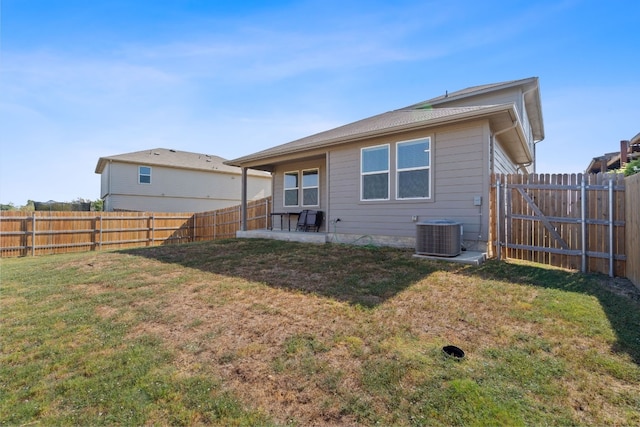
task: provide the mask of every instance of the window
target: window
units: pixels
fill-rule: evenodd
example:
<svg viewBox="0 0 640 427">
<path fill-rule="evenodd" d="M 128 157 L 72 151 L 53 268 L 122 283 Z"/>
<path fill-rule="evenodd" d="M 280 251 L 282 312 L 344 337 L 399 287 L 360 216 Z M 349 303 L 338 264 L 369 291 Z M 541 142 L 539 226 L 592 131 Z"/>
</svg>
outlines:
<svg viewBox="0 0 640 427">
<path fill-rule="evenodd" d="M 297 171 L 293 172 L 285 172 L 284 177 L 284 206 L 298 206 L 299 175 Z"/>
<path fill-rule="evenodd" d="M 151 182 L 151 167 L 139 166 L 138 181 L 139 184 L 150 184 Z"/>
<path fill-rule="evenodd" d="M 396 171 L 397 175 L 396 188 L 398 199 L 406 199 L 429 198 L 430 194 L 430 138 L 397 143 Z"/>
<path fill-rule="evenodd" d="M 303 206 L 319 206 L 319 172 L 317 168 L 312 170 L 304 170 L 302 173 L 302 202 Z"/>
<path fill-rule="evenodd" d="M 383 145 L 381 146 L 363 148 L 361 152 L 361 200 L 389 200 L 389 145 Z"/>
</svg>

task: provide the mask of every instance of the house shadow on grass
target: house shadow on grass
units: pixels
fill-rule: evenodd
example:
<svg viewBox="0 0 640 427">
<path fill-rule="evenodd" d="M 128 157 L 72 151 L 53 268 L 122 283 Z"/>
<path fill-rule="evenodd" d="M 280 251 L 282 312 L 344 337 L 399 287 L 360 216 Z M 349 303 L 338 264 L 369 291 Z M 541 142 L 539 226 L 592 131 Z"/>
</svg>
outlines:
<svg viewBox="0 0 640 427">
<path fill-rule="evenodd" d="M 120 252 L 196 269 L 215 274 L 261 283 L 277 288 L 319 295 L 367 308 L 374 308 L 437 271 L 448 271 L 478 279 L 502 281 L 515 284 L 579 293 L 597 298 L 617 337 L 612 351 L 628 353 L 636 364 L 640 364 L 640 291 L 624 279 L 613 279 L 600 275 L 589 275 L 541 266 L 491 260 L 480 266 L 473 266 L 415 259 L 410 251 L 379 247 L 359 247 L 335 244 L 319 245 L 261 239 L 231 239 L 217 241 L 124 250 Z M 583 321 L 588 323 L 589 312 Z"/>
<path fill-rule="evenodd" d="M 479 267 L 461 269 L 460 274 L 486 279 L 506 281 L 518 284 L 583 294 L 597 298 L 599 303 L 616 335 L 617 340 L 612 347 L 612 352 L 627 353 L 636 364 L 640 365 L 640 290 L 633 285 L 629 280 L 622 278 L 610 278 L 604 275 L 596 274 L 585 274 L 547 267 L 521 263 L 491 260 Z M 589 323 L 590 313 L 580 313 L 584 323 Z"/>
<path fill-rule="evenodd" d="M 389 248 L 353 246 L 334 244 L 320 245 L 262 239 L 230 239 L 217 241 L 122 250 L 123 253 L 155 259 L 162 262 L 173 263 L 207 272 L 266 284 L 273 287 L 318 295 L 369 308 L 377 306 L 442 267 L 439 263 L 413 259 L 412 252 Z"/>
</svg>

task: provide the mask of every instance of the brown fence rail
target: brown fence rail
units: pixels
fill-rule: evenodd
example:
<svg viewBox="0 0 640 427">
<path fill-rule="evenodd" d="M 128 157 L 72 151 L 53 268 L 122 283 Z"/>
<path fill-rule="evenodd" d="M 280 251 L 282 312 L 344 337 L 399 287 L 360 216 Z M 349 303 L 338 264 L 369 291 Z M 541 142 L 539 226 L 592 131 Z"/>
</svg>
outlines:
<svg viewBox="0 0 640 427">
<path fill-rule="evenodd" d="M 221 239 L 235 237 L 236 231 L 240 229 L 241 214 L 239 205 L 219 210 L 199 213 L 100 212 L 34 212 L 30 213 L 11 211 L 0 213 L 0 257 L 31 256 L 50 254 L 136 247 Z M 247 212 L 247 229 L 269 228 L 271 197 L 260 200 L 249 202 Z"/>
<path fill-rule="evenodd" d="M 513 258 L 588 272 L 596 272 L 620 276 L 626 276 L 627 250 L 625 240 L 625 180 L 621 174 L 561 174 L 501 175 L 494 175 L 491 193 L 491 252 L 499 258 Z"/>
</svg>

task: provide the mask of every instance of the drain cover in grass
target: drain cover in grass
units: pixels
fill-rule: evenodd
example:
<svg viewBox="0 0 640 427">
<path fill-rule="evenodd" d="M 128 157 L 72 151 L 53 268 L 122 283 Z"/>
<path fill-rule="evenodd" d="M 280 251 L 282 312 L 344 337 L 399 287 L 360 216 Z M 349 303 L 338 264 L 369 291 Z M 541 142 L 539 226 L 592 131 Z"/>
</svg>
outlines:
<svg viewBox="0 0 640 427">
<path fill-rule="evenodd" d="M 443 351 L 448 355 L 459 359 L 464 358 L 465 354 L 463 350 L 455 346 L 452 345 L 448 345 L 443 347 Z"/>
</svg>

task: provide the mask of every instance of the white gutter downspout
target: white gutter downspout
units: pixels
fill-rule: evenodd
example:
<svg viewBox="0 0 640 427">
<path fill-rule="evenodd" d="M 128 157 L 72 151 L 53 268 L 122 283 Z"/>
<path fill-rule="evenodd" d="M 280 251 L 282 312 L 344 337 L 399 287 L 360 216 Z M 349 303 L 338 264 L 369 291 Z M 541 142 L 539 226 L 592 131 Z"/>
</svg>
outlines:
<svg viewBox="0 0 640 427">
<path fill-rule="evenodd" d="M 246 166 L 241 168 L 242 173 L 241 184 L 241 222 L 240 231 L 247 231 L 247 170 Z"/>
<path fill-rule="evenodd" d="M 108 181 L 107 192 L 107 193 L 105 197 L 105 201 L 110 200 L 111 196 L 111 189 L 112 163 L 112 159 L 109 159 Z M 103 206 L 103 210 L 108 209 L 109 206 Z M 111 204 L 110 202 L 109 205 Z"/>
<path fill-rule="evenodd" d="M 537 144 L 543 140 L 544 139 L 539 139 L 541 140 L 534 140 L 533 147 L 533 163 L 534 167 L 533 171 L 534 175 L 537 171 L 537 160 L 536 162 L 537 156 Z"/>
<path fill-rule="evenodd" d="M 331 213 L 330 204 L 331 197 L 330 184 L 330 151 L 327 149 L 325 157 L 325 171 L 326 187 L 325 191 L 326 203 L 326 211 L 325 220 L 324 220 L 327 233 L 330 231 L 328 226 Z"/>
</svg>

